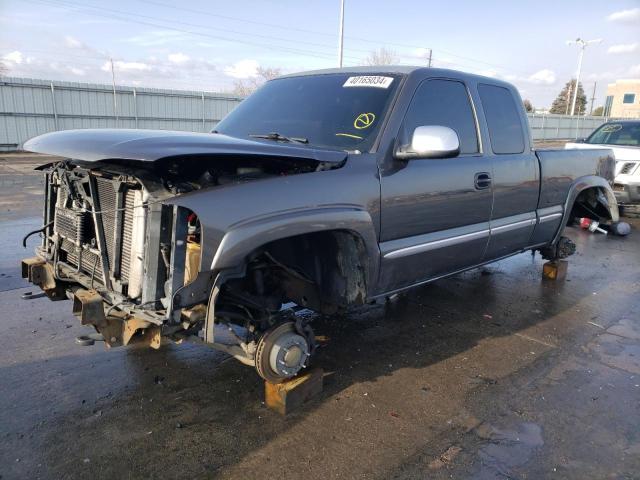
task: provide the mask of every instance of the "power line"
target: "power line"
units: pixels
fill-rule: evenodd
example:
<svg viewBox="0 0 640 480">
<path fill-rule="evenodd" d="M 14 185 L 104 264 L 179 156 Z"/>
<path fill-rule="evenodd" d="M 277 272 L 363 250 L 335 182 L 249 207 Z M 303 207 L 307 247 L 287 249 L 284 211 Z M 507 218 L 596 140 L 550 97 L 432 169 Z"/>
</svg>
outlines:
<svg viewBox="0 0 640 480">
<path fill-rule="evenodd" d="M 119 20 L 130 23 L 140 24 L 218 40 L 228 41 L 301 55 L 301 56 L 328 59 L 334 58 L 332 53 L 309 50 L 303 50 L 277 45 L 254 42 L 242 39 L 233 38 L 180 28 L 144 20 L 135 20 L 121 15 L 134 16 L 161 22 L 169 22 L 170 20 L 145 15 L 129 13 L 124 11 L 88 5 L 84 5 L 64 0 L 26 0 L 34 3 L 38 3 L 66 10 L 71 10 L 86 15 Z M 509 70 L 498 65 L 466 57 L 442 50 L 436 50 L 448 55 L 474 62 L 492 66 L 508 72 Z M 225 31 L 247 36 L 252 36 L 290 42 L 291 40 L 278 37 L 245 33 L 229 29 Z M 209 30 L 208 26 L 181 21 L 171 20 L 171 22 Z M 449 65 L 465 68 L 477 68 L 470 65 L 447 61 Z M 296 41 L 296 43 L 306 43 L 323 48 L 330 48 L 330 45 L 321 44 L 312 42 Z M 173 8 L 179 8 L 150 0 L 138 0 L 145 2 Z M 344 56 L 356 64 L 360 63 L 361 59 L 353 56 Z M 393 43 L 386 44 L 415 48 L 423 48 L 413 45 Z M 381 42 L 345 36 L 356 40 L 379 44 Z M 410 59 L 414 65 L 417 59 L 406 55 L 400 55 L 401 58 Z M 192 11 L 215 16 L 225 17 L 193 9 L 186 9 Z M 226 17 L 234 20 L 245 21 L 232 17 Z M 263 22 L 252 22 L 247 20 L 247 22 L 263 24 Z M 357 49 L 348 48 L 349 52 Z M 271 26 L 276 26 L 272 24 L 264 24 Z"/>
<path fill-rule="evenodd" d="M 309 34 L 313 34 L 334 37 L 334 34 L 275 24 L 251 20 L 208 12 L 203 10 L 180 6 L 173 5 L 153 0 L 138 0 L 138 2 L 179 10 L 183 12 L 189 12 L 207 16 L 269 27 L 273 28 L 284 29 L 288 31 L 297 31 Z M 439 49 L 435 49 L 437 52 L 472 62 L 494 67 L 507 71 L 512 71 L 509 67 L 461 55 L 445 50 Z M 346 35 L 345 34 L 344 38 L 372 44 L 380 45 L 381 41 Z M 414 49 L 425 48 L 422 46 L 400 43 L 388 42 L 381 42 L 385 45 Z M 252 34 L 230 30 L 222 30 L 243 35 L 250 35 L 286 41 L 291 41 L 277 37 Z M 332 45 L 295 40 L 298 43 L 330 48 Z M 359 49 L 351 47 L 344 47 L 347 51 L 370 53 L 368 50 Z M 180 23 L 190 25 L 185 22 L 177 22 Z M 429 48 L 430 52 L 435 50 Z M 411 57 L 405 56 L 405 58 L 413 58 Z"/>
<path fill-rule="evenodd" d="M 169 20 L 159 19 L 155 17 L 140 15 L 119 11 L 119 14 L 110 14 L 107 9 L 96 7 L 90 7 L 60 0 L 25 0 L 29 2 L 42 4 L 66 10 L 76 11 L 79 13 L 87 15 L 120 20 L 126 22 L 150 26 L 213 39 L 245 44 L 273 50 L 279 50 L 285 52 L 297 54 L 307 57 L 312 57 L 324 59 L 329 59 L 334 58 L 333 54 L 316 51 L 303 50 L 277 45 L 253 42 L 241 39 L 233 38 L 185 29 L 142 20 L 134 20 L 120 15 L 132 15 L 140 17 L 151 18 L 161 22 L 169 22 Z M 103 13 L 87 11 L 87 9 L 100 10 L 108 11 Z M 187 22 L 172 21 L 172 23 L 185 23 Z M 288 38 L 282 41 L 292 42 Z M 200 28 L 209 28 L 207 27 L 197 26 Z M 355 59 L 355 57 L 349 57 Z"/>
</svg>

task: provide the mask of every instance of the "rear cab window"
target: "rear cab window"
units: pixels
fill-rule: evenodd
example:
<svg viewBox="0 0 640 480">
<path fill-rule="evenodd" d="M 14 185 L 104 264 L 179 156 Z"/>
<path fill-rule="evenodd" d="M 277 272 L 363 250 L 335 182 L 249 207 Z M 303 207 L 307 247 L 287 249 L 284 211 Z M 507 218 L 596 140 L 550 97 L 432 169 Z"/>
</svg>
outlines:
<svg viewBox="0 0 640 480">
<path fill-rule="evenodd" d="M 478 90 L 488 128 L 492 151 L 496 154 L 516 154 L 523 153 L 525 148 L 524 134 L 521 120 L 521 116 L 513 95 L 509 89 L 500 86 L 487 84 L 478 84 Z"/>
<path fill-rule="evenodd" d="M 469 94 L 465 85 L 461 81 L 444 79 L 430 79 L 424 81 L 420 84 L 413 97 L 404 119 L 402 133 L 404 142 L 408 143 L 415 129 L 420 126 L 445 126 L 455 130 L 459 138 L 461 154 L 474 154 L 479 152 L 477 125 Z"/>
</svg>

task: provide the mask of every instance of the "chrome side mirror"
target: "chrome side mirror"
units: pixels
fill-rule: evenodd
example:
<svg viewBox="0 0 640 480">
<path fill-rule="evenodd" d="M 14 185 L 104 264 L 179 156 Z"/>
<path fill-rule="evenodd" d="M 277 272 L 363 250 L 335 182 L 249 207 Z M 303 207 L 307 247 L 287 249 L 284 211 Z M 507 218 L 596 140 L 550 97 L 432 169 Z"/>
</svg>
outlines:
<svg viewBox="0 0 640 480">
<path fill-rule="evenodd" d="M 404 147 L 398 148 L 394 154 L 395 158 L 404 160 L 411 159 L 450 158 L 459 155 L 460 151 L 459 139 L 457 133 L 449 127 L 433 125 L 434 126 L 420 126 L 415 129 L 412 136 L 410 145 Z"/>
</svg>

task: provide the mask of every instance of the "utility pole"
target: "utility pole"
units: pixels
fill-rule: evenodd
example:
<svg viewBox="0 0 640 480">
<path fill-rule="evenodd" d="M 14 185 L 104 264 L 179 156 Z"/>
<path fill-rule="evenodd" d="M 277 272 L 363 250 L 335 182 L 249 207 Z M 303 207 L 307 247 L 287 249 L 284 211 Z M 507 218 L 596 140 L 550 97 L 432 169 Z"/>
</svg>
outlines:
<svg viewBox="0 0 640 480">
<path fill-rule="evenodd" d="M 344 18 L 345 0 L 341 0 L 340 16 L 339 35 L 338 53 L 339 59 L 339 67 L 342 68 L 343 66 L 343 51 L 344 29 Z"/>
<path fill-rule="evenodd" d="M 431 67 L 432 65 L 432 50 L 433 49 L 429 48 L 428 59 L 428 67 Z"/>
<path fill-rule="evenodd" d="M 594 82 L 593 90 L 591 100 L 590 106 L 590 110 L 589 115 L 592 115 L 593 110 L 594 106 L 595 94 L 596 90 L 597 82 Z"/>
<path fill-rule="evenodd" d="M 569 107 L 572 95 L 573 85 L 573 79 L 572 79 L 569 84 L 569 87 L 567 93 L 566 106 L 565 111 L 565 115 L 568 115 L 569 111 Z"/>
<path fill-rule="evenodd" d="M 110 58 L 110 62 L 112 77 L 113 98 L 114 110 L 114 114 L 116 123 L 116 127 L 118 124 L 117 98 L 115 80 L 115 76 L 114 63 L 112 58 Z"/>
<path fill-rule="evenodd" d="M 577 98 L 578 88 L 580 78 L 582 63 L 584 52 L 587 46 L 591 44 L 595 44 L 599 43 L 603 40 L 601 39 L 588 40 L 586 41 L 578 37 L 575 41 L 567 41 L 567 45 L 575 44 L 579 46 L 580 50 L 579 52 L 575 86 L 570 114 L 573 116 L 575 112 L 575 106 Z"/>
</svg>

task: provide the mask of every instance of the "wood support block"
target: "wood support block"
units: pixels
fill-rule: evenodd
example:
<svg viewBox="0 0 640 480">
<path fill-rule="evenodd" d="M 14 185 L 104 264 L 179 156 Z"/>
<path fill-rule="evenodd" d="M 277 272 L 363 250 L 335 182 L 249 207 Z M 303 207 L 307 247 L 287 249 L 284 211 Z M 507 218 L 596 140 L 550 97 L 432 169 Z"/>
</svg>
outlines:
<svg viewBox="0 0 640 480">
<path fill-rule="evenodd" d="M 286 415 L 297 409 L 310 399 L 322 392 L 323 386 L 323 369 L 317 368 L 282 383 L 276 384 L 265 381 L 265 403 L 271 409 L 283 415 Z"/>
<path fill-rule="evenodd" d="M 565 260 L 556 260 L 547 262 L 543 266 L 543 277 L 544 279 L 560 281 L 565 279 L 568 267 L 568 262 Z"/>
</svg>

